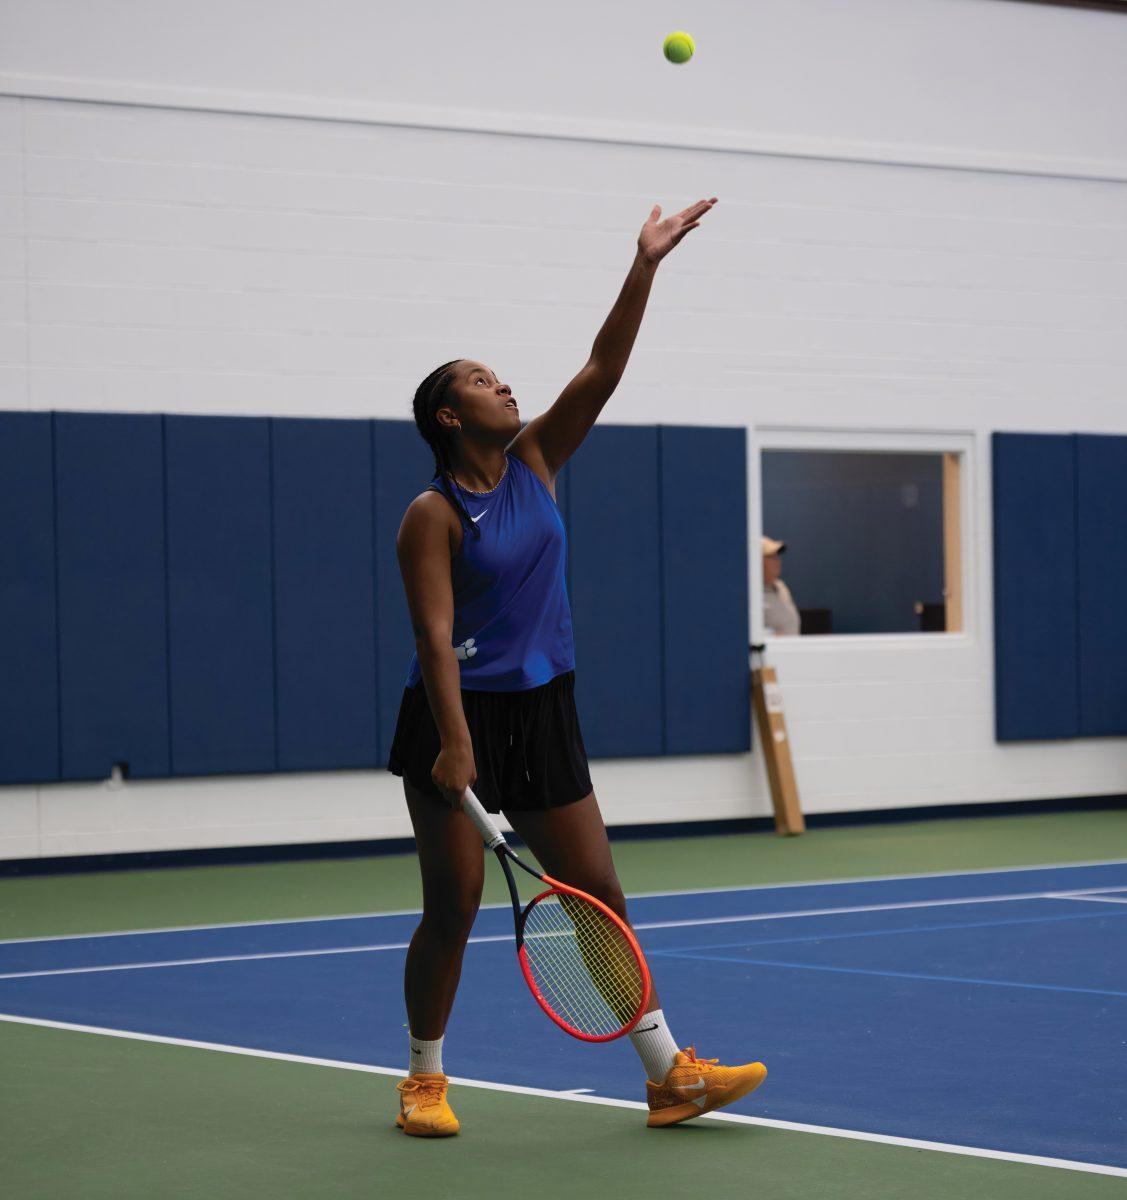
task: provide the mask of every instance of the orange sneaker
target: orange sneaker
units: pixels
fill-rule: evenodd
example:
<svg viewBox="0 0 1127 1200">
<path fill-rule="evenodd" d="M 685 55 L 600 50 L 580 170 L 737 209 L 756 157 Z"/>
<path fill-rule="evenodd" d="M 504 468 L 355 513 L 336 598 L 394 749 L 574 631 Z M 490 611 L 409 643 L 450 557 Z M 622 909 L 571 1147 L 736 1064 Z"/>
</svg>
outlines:
<svg viewBox="0 0 1127 1200">
<path fill-rule="evenodd" d="M 401 1096 L 400 1111 L 394 1123 L 409 1135 L 427 1137 L 442 1137 L 457 1134 L 460 1128 L 459 1123 L 446 1100 L 448 1081 L 444 1073 L 416 1073 L 405 1078 L 395 1085 Z"/>
<path fill-rule="evenodd" d="M 664 1081 L 660 1085 L 647 1080 L 646 1088 L 649 1110 L 647 1125 L 651 1127 L 666 1126 L 696 1117 L 728 1104 L 751 1092 L 761 1084 L 767 1075 L 767 1068 L 760 1061 L 733 1067 L 717 1066 L 718 1059 L 697 1059 L 694 1048 L 690 1047 L 683 1051 L 678 1051 Z"/>
</svg>

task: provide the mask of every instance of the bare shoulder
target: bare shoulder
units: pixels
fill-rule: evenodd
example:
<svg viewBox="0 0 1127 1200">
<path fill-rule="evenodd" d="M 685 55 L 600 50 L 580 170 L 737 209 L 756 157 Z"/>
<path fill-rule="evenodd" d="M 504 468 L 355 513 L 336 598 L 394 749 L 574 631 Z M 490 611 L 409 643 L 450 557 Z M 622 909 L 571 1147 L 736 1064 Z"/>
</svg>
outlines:
<svg viewBox="0 0 1127 1200">
<path fill-rule="evenodd" d="M 415 497 L 407 507 L 401 524 L 397 541 L 401 552 L 420 551 L 433 547 L 436 542 L 440 545 L 444 533 L 452 555 L 456 553 L 460 545 L 462 530 L 448 499 L 432 489 L 428 488 Z"/>
<path fill-rule="evenodd" d="M 545 486 L 554 499 L 556 500 L 555 479 L 543 457 L 535 433 L 535 420 L 528 423 L 507 447 L 507 452 L 521 461 L 533 471 Z"/>
<path fill-rule="evenodd" d="M 414 524 L 433 521 L 436 517 L 444 516 L 450 509 L 449 501 L 440 493 L 429 487 L 415 496 L 407 508 L 405 514 L 405 521 L 409 516 Z"/>
</svg>

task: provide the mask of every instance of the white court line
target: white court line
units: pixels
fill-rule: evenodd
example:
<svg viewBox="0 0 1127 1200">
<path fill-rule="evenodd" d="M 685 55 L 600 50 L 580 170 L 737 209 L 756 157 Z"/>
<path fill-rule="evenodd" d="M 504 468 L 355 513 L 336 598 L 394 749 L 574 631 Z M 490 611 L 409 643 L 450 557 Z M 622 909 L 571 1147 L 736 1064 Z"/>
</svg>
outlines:
<svg viewBox="0 0 1127 1200">
<path fill-rule="evenodd" d="M 279 925 L 348 921 L 421 915 L 422 909 L 406 909 L 329 915 L 325 916 L 280 918 L 246 921 L 238 921 L 163 927 L 154 927 L 102 932 L 0 939 L 0 946 L 26 943 L 145 936 L 173 933 L 196 932 L 238 928 L 255 928 Z M 509 902 L 493 902 L 480 905 L 481 910 L 510 907 Z"/>
<path fill-rule="evenodd" d="M 1050 898 L 1050 893 L 1033 892 L 973 897 L 939 899 L 893 903 L 800 910 L 786 912 L 725 916 L 657 922 L 638 922 L 631 926 L 636 929 L 655 929 L 765 921 L 794 918 L 965 905 L 1009 902 Z M 1127 891 L 1127 886 L 1120 888 L 1079 889 L 1063 893 L 1056 893 L 1054 898 L 1082 897 L 1089 891 Z"/>
<path fill-rule="evenodd" d="M 727 1113 L 714 1112 L 695 1119 L 751 1125 L 946 1153 L 1127 1178 L 1127 1169 L 1094 1163 L 1039 1156 L 831 1127 Z M 0 1022 L 28 1025 L 259 1058 L 390 1076 L 404 1077 L 405 1071 L 368 1064 L 307 1056 L 123 1030 L 0 1013 Z M 508 1093 L 645 1111 L 646 1103 L 581 1094 L 577 1091 L 558 1091 L 455 1077 L 449 1077 L 452 1084 Z"/>
<path fill-rule="evenodd" d="M 1127 904 L 1127 898 L 1115 898 L 1105 895 L 1091 895 L 1059 893 L 1046 894 L 1047 898 L 1118 904 Z M 1100 889 L 1104 891 L 1123 890 L 1127 889 Z"/>
<path fill-rule="evenodd" d="M 728 892 L 792 889 L 858 883 L 862 884 L 925 879 L 959 878 L 970 876 L 1021 874 L 1038 871 L 1057 871 L 1078 868 L 1113 866 L 1127 867 L 1127 859 L 1095 860 L 1072 863 L 1050 863 L 1004 868 L 982 868 L 953 871 L 924 872 L 871 876 L 836 878 L 804 881 L 715 887 L 635 893 L 629 894 L 628 899 L 660 898 L 666 896 L 701 895 Z"/>
<path fill-rule="evenodd" d="M 1051 894 L 1042 892 L 901 902 L 897 903 L 829 908 L 652 922 L 636 922 L 631 925 L 636 930 L 647 930 L 762 922 L 778 920 L 862 913 L 1046 899 L 1084 899 L 1089 891 L 1127 891 L 1126 886 L 1119 888 L 1078 889 L 1074 891 Z M 399 942 L 346 947 L 315 948 L 300 950 L 212 956 L 172 960 L 165 960 L 0 973 L 0 981 L 42 977 L 204 965 L 223 963 L 389 951 L 406 949 L 410 943 Z M 470 936 L 468 944 L 497 943 L 511 940 L 513 934 Z"/>
<path fill-rule="evenodd" d="M 629 893 L 627 900 L 714 894 L 729 892 L 746 892 L 888 882 L 922 879 L 959 878 L 964 876 L 997 875 L 1110 866 L 1127 866 L 1127 859 L 1039 864 L 1017 867 L 972 869 L 964 871 L 928 872 L 859 877 L 834 878 L 803 881 Z M 0 946 L 23 943 L 137 936 L 167 933 L 205 931 L 221 929 L 356 920 L 376 918 L 421 915 L 421 908 L 315 916 L 212 923 L 63 935 L 0 939 Z M 479 907 L 484 910 L 510 907 L 508 901 L 484 903 Z"/>
<path fill-rule="evenodd" d="M 409 942 L 272 952 L 244 955 L 217 956 L 175 960 L 160 960 L 144 962 L 54 969 L 0 974 L 0 981 L 60 975 L 69 975 L 203 965 L 236 962 L 363 953 L 407 949 Z M 475 942 L 512 941 L 513 933 L 500 934 L 469 939 Z"/>
</svg>

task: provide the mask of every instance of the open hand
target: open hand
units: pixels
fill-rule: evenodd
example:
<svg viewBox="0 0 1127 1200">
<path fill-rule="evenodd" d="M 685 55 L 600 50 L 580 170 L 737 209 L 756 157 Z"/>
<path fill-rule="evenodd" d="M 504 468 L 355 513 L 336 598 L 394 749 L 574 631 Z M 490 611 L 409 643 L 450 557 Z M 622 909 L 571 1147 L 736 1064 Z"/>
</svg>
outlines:
<svg viewBox="0 0 1127 1200">
<path fill-rule="evenodd" d="M 707 200 L 703 199 L 674 215 L 661 220 L 661 205 L 655 205 L 641 231 L 638 240 L 639 252 L 649 261 L 656 264 L 693 229 L 700 225 L 700 219 L 718 202 L 716 197 Z"/>
</svg>

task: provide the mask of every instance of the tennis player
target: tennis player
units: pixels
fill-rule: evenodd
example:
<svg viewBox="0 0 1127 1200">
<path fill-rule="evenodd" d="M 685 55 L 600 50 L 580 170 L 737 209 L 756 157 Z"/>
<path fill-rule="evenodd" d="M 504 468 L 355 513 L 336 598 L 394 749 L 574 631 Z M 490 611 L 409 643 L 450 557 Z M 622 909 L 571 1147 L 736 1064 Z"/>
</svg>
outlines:
<svg viewBox="0 0 1127 1200">
<path fill-rule="evenodd" d="M 470 785 L 488 810 L 504 814 L 547 873 L 599 898 L 625 919 L 627 910 L 591 781 L 574 698 L 574 656 L 570 608 L 565 586 L 566 534 L 555 500 L 555 478 L 591 429 L 623 374 L 640 325 L 657 266 L 718 201 L 712 197 L 663 220 L 656 205 L 638 236 L 636 257 L 586 364 L 547 411 L 523 426 L 511 388 L 477 360 L 457 359 L 435 369 L 418 387 L 412 405 L 417 428 L 434 453 L 436 476 L 405 512 L 396 543 L 415 640 L 387 769 L 402 777 L 421 866 L 424 909 L 406 956 L 405 994 L 409 1025 L 409 1075 L 397 1085 L 401 1095 L 397 1124 L 408 1134 L 433 1137 L 456 1134 L 460 1126 L 448 1103 L 442 1054 L 444 1033 L 460 975 L 463 953 L 479 905 L 484 875 L 483 839 L 458 805 Z M 760 1085 L 767 1071 L 759 1061 L 729 1068 L 677 1046 L 655 991 L 649 1009 L 629 1036 L 645 1067 L 650 1126 L 672 1125 L 728 1104 Z"/>
</svg>

